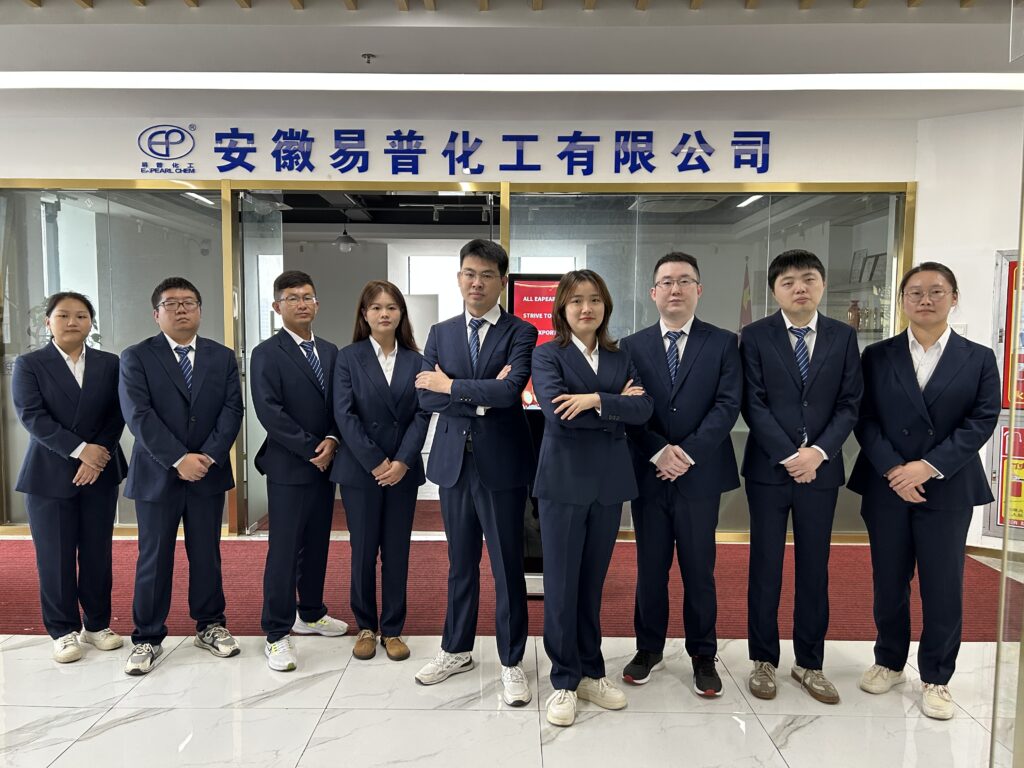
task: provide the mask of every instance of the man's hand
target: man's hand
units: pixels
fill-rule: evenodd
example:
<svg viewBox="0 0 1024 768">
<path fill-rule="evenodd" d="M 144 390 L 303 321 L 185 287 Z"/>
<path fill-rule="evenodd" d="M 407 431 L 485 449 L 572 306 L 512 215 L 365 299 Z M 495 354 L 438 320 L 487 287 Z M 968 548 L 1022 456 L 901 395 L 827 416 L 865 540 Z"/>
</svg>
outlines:
<svg viewBox="0 0 1024 768">
<path fill-rule="evenodd" d="M 898 493 L 914 487 L 923 493 L 923 484 L 935 476 L 935 470 L 925 462 L 918 460 L 898 466 L 891 470 L 887 476 L 891 488 Z"/>
<path fill-rule="evenodd" d="M 389 469 L 377 478 L 378 484 L 383 487 L 395 485 L 403 479 L 409 467 L 402 461 L 391 461 Z"/>
<path fill-rule="evenodd" d="M 208 457 L 202 454 L 194 453 L 188 453 L 179 464 L 177 468 L 178 474 L 180 478 L 188 482 L 196 482 L 206 476 L 209 467 L 212 463 Z"/>
<path fill-rule="evenodd" d="M 600 396 L 596 393 L 589 394 L 565 394 L 555 397 L 551 402 L 557 405 L 554 412 L 560 415 L 561 420 L 571 420 L 581 413 L 589 409 L 600 407 Z"/>
<path fill-rule="evenodd" d="M 626 384 L 620 394 L 623 396 L 639 396 L 644 394 L 644 389 L 639 386 L 633 386 L 633 381 L 631 378 Z"/>
<path fill-rule="evenodd" d="M 660 479 L 669 481 L 673 481 L 687 472 L 691 465 L 686 459 L 681 448 L 676 445 L 667 445 L 659 457 L 655 464 L 656 468 L 656 476 Z"/>
<path fill-rule="evenodd" d="M 511 365 L 505 365 L 499 372 L 495 378 L 500 381 L 505 380 L 510 373 L 512 369 Z"/>
<path fill-rule="evenodd" d="M 416 375 L 415 386 L 418 389 L 422 389 L 441 394 L 450 394 L 451 390 L 452 380 L 442 370 L 436 363 L 434 371 L 422 371 Z"/>
<path fill-rule="evenodd" d="M 814 448 L 805 446 L 798 449 L 797 456 L 784 463 L 783 465 L 793 480 L 799 483 L 808 483 L 815 479 L 817 468 L 823 463 L 824 459 L 820 452 Z"/>
<path fill-rule="evenodd" d="M 308 460 L 322 472 L 328 468 L 332 460 L 337 447 L 335 441 L 329 438 L 325 438 L 317 446 L 315 450 L 316 456 Z"/>
<path fill-rule="evenodd" d="M 388 459 L 386 459 L 373 469 L 371 473 L 374 478 L 378 480 L 389 470 L 392 462 Z"/>
<path fill-rule="evenodd" d="M 104 446 L 97 444 L 87 444 L 83 449 L 78 459 L 83 463 L 99 471 L 103 470 L 110 459 L 110 452 Z"/>
<path fill-rule="evenodd" d="M 79 486 L 92 485 L 99 477 L 102 471 L 92 467 L 85 463 L 81 463 L 73 480 L 74 486 Z"/>
</svg>

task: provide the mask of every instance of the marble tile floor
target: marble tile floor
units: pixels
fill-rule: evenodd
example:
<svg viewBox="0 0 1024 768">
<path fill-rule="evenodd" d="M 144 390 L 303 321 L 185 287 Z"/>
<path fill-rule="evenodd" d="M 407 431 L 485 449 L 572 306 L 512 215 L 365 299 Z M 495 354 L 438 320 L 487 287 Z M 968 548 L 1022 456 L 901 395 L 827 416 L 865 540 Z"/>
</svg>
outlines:
<svg viewBox="0 0 1024 768">
<path fill-rule="evenodd" d="M 951 688 L 958 704 L 953 721 L 930 721 L 919 710 L 920 683 L 914 667 L 908 666 L 908 683 L 884 696 L 872 696 L 857 689 L 858 676 L 871 659 L 871 642 L 829 642 L 825 669 L 843 696 L 839 706 L 827 707 L 812 700 L 789 676 L 792 653 L 784 647 L 777 698 L 769 703 L 751 697 L 745 683 L 749 667 L 745 640 L 722 641 L 719 654 L 725 694 L 709 702 L 691 692 L 691 667 L 680 640 L 668 641 L 665 667 L 644 687 L 625 686 L 630 705 L 622 712 L 607 712 L 581 701 L 576 725 L 566 730 L 548 725 L 543 715 L 550 667 L 540 638 L 529 638 L 524 665 L 535 699 L 526 707 L 515 709 L 502 704 L 498 682 L 499 665 L 492 637 L 480 638 L 474 653 L 476 668 L 431 688 L 417 685 L 412 675 L 438 649 L 439 637 L 408 637 L 412 658 L 396 664 L 381 652 L 367 663 L 351 658 L 352 638 L 296 637 L 299 668 L 295 673 L 271 673 L 264 661 L 261 637 L 241 637 L 242 655 L 220 660 L 193 646 L 190 638 L 168 638 L 156 669 L 146 677 L 130 678 L 121 671 L 128 650 L 104 653 L 87 646 L 82 661 L 64 666 L 52 662 L 48 637 L 0 635 L 0 765 L 4 768 L 163 766 L 256 766 L 263 768 L 335 768 L 339 765 L 514 768 L 758 766 L 768 768 L 834 768 L 914 766 L 972 768 L 989 765 L 995 644 L 964 644 Z M 634 651 L 632 638 L 606 638 L 603 648 L 610 676 L 616 678 Z M 1012 718 L 999 717 L 994 765 L 1011 767 Z M 1004 667 L 1001 686 L 1014 691 L 1017 681 Z"/>
</svg>

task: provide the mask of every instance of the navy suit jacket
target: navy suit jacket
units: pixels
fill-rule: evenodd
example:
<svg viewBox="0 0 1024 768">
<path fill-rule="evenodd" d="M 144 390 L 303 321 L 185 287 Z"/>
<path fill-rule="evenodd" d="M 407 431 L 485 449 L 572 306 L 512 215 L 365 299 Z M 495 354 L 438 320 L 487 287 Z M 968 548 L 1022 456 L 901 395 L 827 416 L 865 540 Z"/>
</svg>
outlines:
<svg viewBox="0 0 1024 768">
<path fill-rule="evenodd" d="M 55 498 L 72 498 L 83 489 L 72 484 L 81 462 L 69 456 L 82 442 L 102 445 L 110 451 L 111 459 L 94 483 L 95 487 L 116 486 L 126 477 L 127 465 L 119 441 L 124 425 L 118 402 L 118 356 L 89 347 L 86 352 L 83 386 L 79 386 L 61 354 L 51 342 L 41 349 L 19 356 L 15 363 L 12 384 L 13 403 L 19 418 L 31 437 L 15 487 L 20 492 Z"/>
<path fill-rule="evenodd" d="M 537 340 L 537 328 L 502 310 L 498 322 L 486 331 L 476 369 L 472 367 L 464 313 L 434 325 L 430 331 L 423 357 L 423 370 L 431 371 L 437 363 L 453 381 L 450 396 L 418 389 L 420 406 L 425 410 L 439 413 L 427 469 L 429 479 L 441 487 L 452 488 L 460 476 L 466 441 L 472 435 L 476 467 L 482 484 L 491 491 L 508 490 L 529 485 L 533 479 L 533 446 L 521 399 L 522 392 L 530 378 L 531 356 Z M 506 364 L 513 370 L 501 381 L 495 378 Z M 477 406 L 489 406 L 484 415 L 477 415 Z"/>
<path fill-rule="evenodd" d="M 596 375 L 579 349 L 573 343 L 561 348 L 556 340 L 537 346 L 533 354 L 533 386 L 546 420 L 533 492 L 537 498 L 575 505 L 611 505 L 635 498 L 638 492 L 625 431 L 626 425 L 642 425 L 652 417 L 653 401 L 650 395 L 626 396 L 619 394 L 631 378 L 634 386 L 643 386 L 640 375 L 631 360 L 628 352 L 600 350 Z M 583 394 L 600 393 L 601 415 L 594 409 L 587 410 L 570 420 L 563 420 L 555 411 L 554 397 L 564 394 Z"/>
<path fill-rule="evenodd" d="M 951 332 L 948 344 L 923 392 L 918 385 L 906 332 L 867 347 L 863 355 L 865 394 L 855 432 L 861 448 L 847 487 L 861 495 L 903 503 L 882 476 L 898 464 L 925 459 L 945 477 L 925 482 L 925 507 L 941 509 L 959 509 L 993 502 L 993 496 L 978 453 L 994 432 L 1001 409 L 1001 385 L 993 351 Z"/>
<path fill-rule="evenodd" d="M 793 482 L 780 462 L 796 452 L 806 432 L 807 446 L 817 445 L 825 451 L 829 460 L 821 464 L 810 486 L 822 489 L 840 487 L 845 481 L 842 446 L 856 424 L 863 387 L 856 333 L 848 326 L 819 313 L 815 341 L 806 384 L 802 383 L 783 315 L 779 311 L 746 327 L 741 332 L 740 348 L 745 384 L 741 410 L 749 429 L 742 469 L 745 479 L 767 484 L 782 484 Z"/>
<path fill-rule="evenodd" d="M 334 418 L 341 432 L 342 441 L 334 461 L 331 478 L 340 484 L 361 487 L 375 487 L 377 482 L 370 473 L 386 459 L 402 461 L 410 468 L 397 487 L 422 485 L 425 480 L 421 453 L 430 420 L 430 413 L 420 408 L 414 384 L 416 375 L 422 368 L 422 355 L 398 344 L 391 384 L 387 382 L 369 338 L 347 346 L 339 352 L 333 373 L 334 385 Z"/>
<path fill-rule="evenodd" d="M 654 403 L 654 412 L 648 423 L 626 430 L 632 441 L 636 475 L 641 494 L 654 494 L 664 488 L 665 481 L 658 479 L 651 458 L 668 444 L 679 445 L 696 464 L 672 484 L 684 498 L 710 498 L 739 487 L 737 464 L 730 433 L 739 415 L 742 392 L 742 372 L 736 335 L 694 318 L 673 386 L 669 374 L 664 340 L 658 323 L 625 338 L 620 344 L 630 355 Z"/>
<path fill-rule="evenodd" d="M 315 345 L 324 375 L 326 392 L 321 389 L 315 374 L 303 352 L 286 330 L 282 329 L 275 336 L 254 347 L 251 359 L 250 383 L 255 411 L 268 436 L 255 457 L 255 468 L 274 482 L 289 485 L 307 484 L 328 477 L 308 461 L 316 455 L 316 447 L 329 435 L 338 436 L 332 412 L 332 373 L 338 348 L 329 341 L 315 336 Z"/>
<path fill-rule="evenodd" d="M 189 490 L 200 495 L 214 495 L 234 487 L 229 451 L 239 431 L 243 410 L 238 369 L 233 350 L 207 338 L 197 337 L 191 391 L 187 387 L 176 356 L 162 332 L 122 351 L 119 389 L 122 414 L 135 439 L 125 491 L 125 497 L 145 501 L 165 501 Z M 207 454 L 215 463 L 201 480 L 191 483 L 180 479 L 173 464 L 189 452 Z"/>
</svg>

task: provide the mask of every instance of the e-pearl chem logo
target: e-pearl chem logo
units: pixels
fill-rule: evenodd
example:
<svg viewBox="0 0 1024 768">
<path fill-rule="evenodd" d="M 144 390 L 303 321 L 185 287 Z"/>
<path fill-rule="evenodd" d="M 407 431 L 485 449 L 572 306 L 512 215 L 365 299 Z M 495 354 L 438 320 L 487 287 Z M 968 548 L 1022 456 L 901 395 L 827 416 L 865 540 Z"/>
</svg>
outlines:
<svg viewBox="0 0 1024 768">
<path fill-rule="evenodd" d="M 173 162 L 186 157 L 194 150 L 196 125 L 191 123 L 185 128 L 176 125 L 164 124 L 151 126 L 140 133 L 137 141 L 139 149 L 147 156 L 154 158 L 157 162 L 143 161 L 140 167 L 140 174 L 196 174 L 195 163 Z"/>
</svg>

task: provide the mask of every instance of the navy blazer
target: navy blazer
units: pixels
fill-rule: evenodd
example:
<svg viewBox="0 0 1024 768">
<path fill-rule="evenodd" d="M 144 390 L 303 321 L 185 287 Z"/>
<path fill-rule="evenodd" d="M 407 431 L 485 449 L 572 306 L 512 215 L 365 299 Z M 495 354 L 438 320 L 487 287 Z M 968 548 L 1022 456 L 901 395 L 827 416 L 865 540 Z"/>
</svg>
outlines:
<svg viewBox="0 0 1024 768">
<path fill-rule="evenodd" d="M 254 348 L 251 359 L 250 383 L 255 412 L 267 435 L 255 458 L 255 468 L 275 483 L 290 485 L 306 484 L 327 476 L 309 462 L 316 454 L 316 447 L 329 435 L 338 436 L 332 409 L 332 373 L 338 348 L 329 341 L 315 336 L 315 345 L 324 375 L 326 391 L 322 389 L 304 353 L 286 330 L 282 329 L 277 334 Z"/>
<path fill-rule="evenodd" d="M 72 484 L 81 462 L 69 456 L 82 442 L 103 445 L 111 454 L 110 460 L 93 485 L 97 487 L 117 486 L 126 476 L 127 464 L 119 442 L 125 424 L 118 403 L 118 356 L 91 347 L 86 351 L 83 385 L 79 386 L 58 349 L 51 342 L 41 349 L 21 355 L 15 362 L 12 384 L 12 398 L 18 417 L 31 436 L 15 487 L 15 491 L 53 498 L 72 498 L 83 489 Z"/>
<path fill-rule="evenodd" d="M 856 424 L 863 387 L 856 333 L 847 325 L 819 313 L 815 340 L 806 385 L 802 382 L 783 314 L 779 311 L 746 327 L 741 331 L 740 348 L 745 384 L 742 402 L 742 412 L 749 429 L 742 469 L 745 479 L 767 484 L 784 484 L 793 481 L 780 462 L 796 452 L 806 434 L 807 446 L 818 445 L 830 459 L 820 465 L 810 486 L 821 489 L 840 487 L 845 481 L 842 446 Z"/>
<path fill-rule="evenodd" d="M 157 502 L 189 490 L 200 495 L 212 495 L 225 492 L 234 486 L 229 451 L 239 431 L 243 410 L 238 368 L 233 350 L 202 336 L 197 338 L 191 391 L 187 387 L 176 356 L 163 333 L 156 335 L 122 351 L 119 389 L 122 412 L 129 429 L 135 438 L 125 491 L 127 498 Z M 180 479 L 173 464 L 189 452 L 207 454 L 215 463 L 201 480 L 191 483 Z"/>
<path fill-rule="evenodd" d="M 508 490 L 529 485 L 533 479 L 533 446 L 521 399 L 522 393 L 530 377 L 531 356 L 537 340 L 537 328 L 502 310 L 498 322 L 486 332 L 475 371 L 471 365 L 467 326 L 464 313 L 432 326 L 423 355 L 423 370 L 432 372 L 436 363 L 453 381 L 450 396 L 418 389 L 422 409 L 439 414 L 427 467 L 427 477 L 441 487 L 452 488 L 460 476 L 466 441 L 472 435 L 478 474 L 484 487 L 491 490 Z M 495 378 L 506 364 L 513 370 L 501 381 Z M 477 406 L 489 407 L 483 416 L 477 414 Z"/>
<path fill-rule="evenodd" d="M 574 505 L 610 505 L 636 498 L 638 491 L 625 431 L 625 425 L 642 425 L 650 419 L 653 411 L 653 400 L 650 394 L 626 397 L 620 394 L 627 381 L 632 380 L 634 386 L 644 386 L 628 352 L 600 349 L 596 375 L 580 350 L 573 343 L 561 348 L 556 340 L 537 346 L 533 354 L 533 386 L 545 418 L 545 423 L 533 493 L 537 498 Z M 564 394 L 600 393 L 601 415 L 591 408 L 570 420 L 563 420 L 555 411 L 554 397 Z"/>
<path fill-rule="evenodd" d="M 926 460 L 943 475 L 943 479 L 930 479 L 925 484 L 926 507 L 941 509 L 960 509 L 993 502 L 993 495 L 978 453 L 992 435 L 1001 411 L 1001 386 L 994 352 L 953 332 L 923 393 L 919 386 L 909 348 L 907 332 L 869 346 L 863 353 L 865 392 L 855 433 L 861 448 L 847 487 L 866 497 L 900 500 L 882 476 L 895 466 L 914 460 Z"/>
<path fill-rule="evenodd" d="M 742 392 L 742 372 L 736 335 L 694 318 L 673 386 L 669 374 L 664 341 L 658 322 L 622 340 L 621 345 L 630 355 L 654 403 L 654 412 L 648 423 L 627 429 L 632 445 L 637 480 L 642 494 L 654 494 L 664 487 L 665 481 L 658 479 L 655 465 L 649 460 L 667 444 L 679 445 L 695 462 L 695 467 L 671 483 L 684 498 L 709 498 L 739 487 L 737 464 L 730 433 L 739 415 Z"/>
<path fill-rule="evenodd" d="M 374 487 L 378 484 L 371 472 L 386 459 L 398 460 L 410 467 L 398 487 L 423 485 L 425 480 L 421 453 L 430 420 L 430 413 L 420 408 L 414 384 L 416 375 L 422 368 L 422 355 L 399 344 L 390 386 L 387 381 L 369 338 L 347 346 L 339 352 L 333 373 L 334 385 L 333 411 L 335 420 L 341 432 L 342 441 L 334 461 L 331 478 L 340 484 L 361 487 Z"/>
</svg>

